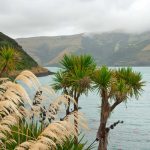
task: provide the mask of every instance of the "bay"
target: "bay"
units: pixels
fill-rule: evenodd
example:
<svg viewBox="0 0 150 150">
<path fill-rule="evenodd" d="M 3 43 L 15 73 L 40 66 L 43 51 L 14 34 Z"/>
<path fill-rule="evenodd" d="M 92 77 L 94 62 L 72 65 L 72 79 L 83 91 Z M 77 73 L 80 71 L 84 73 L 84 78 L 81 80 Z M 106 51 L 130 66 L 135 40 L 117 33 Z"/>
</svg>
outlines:
<svg viewBox="0 0 150 150">
<path fill-rule="evenodd" d="M 123 103 L 119 105 L 111 115 L 109 119 L 108 126 L 116 121 L 121 120 L 125 121 L 123 122 L 125 123 L 117 125 L 114 130 L 111 130 L 110 133 L 108 141 L 108 150 L 150 150 L 150 67 L 134 67 L 132 68 L 136 71 L 141 72 L 144 81 L 146 81 L 145 85 L 144 90 L 138 100 L 136 100 L 133 98 L 128 100 L 127 103 Z M 85 137 L 88 141 L 89 144 L 93 142 L 95 139 L 97 131 L 99 125 L 100 107 L 99 109 L 100 104 L 100 100 L 99 95 L 96 90 L 93 92 L 89 92 L 88 96 L 83 95 L 79 100 L 79 104 L 82 108 L 81 110 L 86 118 L 87 119 L 90 130 L 85 132 Z M 54 76 L 48 76 L 44 77 L 39 77 L 39 81 L 40 80 L 42 84 L 46 84 L 48 85 L 52 84 L 52 77 Z M 48 67 L 49 70 L 54 72 L 58 70 L 58 68 L 54 67 Z M 97 149 L 96 147 L 95 150 Z"/>
</svg>

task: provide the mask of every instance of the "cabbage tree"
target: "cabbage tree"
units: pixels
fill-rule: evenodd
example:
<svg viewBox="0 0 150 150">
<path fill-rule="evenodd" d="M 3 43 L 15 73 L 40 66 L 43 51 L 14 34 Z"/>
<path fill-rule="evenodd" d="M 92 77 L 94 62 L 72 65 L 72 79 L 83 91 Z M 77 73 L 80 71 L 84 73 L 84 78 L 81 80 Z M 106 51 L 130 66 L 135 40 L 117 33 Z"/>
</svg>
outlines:
<svg viewBox="0 0 150 150">
<path fill-rule="evenodd" d="M 20 54 L 12 47 L 6 46 L 8 47 L 2 47 L 0 50 L 0 76 L 1 78 L 3 74 L 9 72 L 7 71 L 15 70 L 20 60 L 19 61 L 20 57 Z"/>
<path fill-rule="evenodd" d="M 107 140 L 110 129 L 107 127 L 107 122 L 110 115 L 115 109 L 118 105 L 122 103 L 127 101 L 130 98 L 135 97 L 137 100 L 139 96 L 140 96 L 144 82 L 142 81 L 142 77 L 140 73 L 138 72 L 133 71 L 131 68 L 123 68 L 116 70 L 107 68 L 106 66 L 102 66 L 101 68 L 96 70 L 92 78 L 92 79 L 94 82 L 94 88 L 96 88 L 99 92 L 101 100 L 101 106 L 100 119 L 100 123 L 99 128 L 97 134 L 97 140 L 99 140 L 99 145 L 98 150 L 107 150 Z"/>
<path fill-rule="evenodd" d="M 54 79 L 55 83 L 53 84 L 54 88 L 58 90 L 61 89 L 63 90 L 65 94 L 68 94 L 73 97 L 76 103 L 75 105 L 74 103 L 74 110 L 72 111 L 78 111 L 78 105 L 79 99 L 82 94 L 87 94 L 89 89 L 91 89 L 91 85 L 92 81 L 91 78 L 90 78 L 94 71 L 96 67 L 96 65 L 94 59 L 89 55 L 64 55 L 63 59 L 60 61 L 61 67 L 61 71 L 57 72 Z M 78 125 L 76 119 L 74 122 L 76 129 L 78 129 Z M 70 114 L 69 108 L 67 108 L 66 112 L 66 116 L 69 112 Z M 69 99 L 68 102 L 69 104 Z"/>
</svg>

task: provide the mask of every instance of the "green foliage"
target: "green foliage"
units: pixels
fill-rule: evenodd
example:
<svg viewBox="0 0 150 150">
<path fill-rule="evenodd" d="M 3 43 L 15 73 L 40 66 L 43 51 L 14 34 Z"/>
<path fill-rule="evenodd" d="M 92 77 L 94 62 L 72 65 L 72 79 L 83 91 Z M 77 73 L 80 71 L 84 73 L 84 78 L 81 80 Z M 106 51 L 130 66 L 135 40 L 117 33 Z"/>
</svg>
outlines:
<svg viewBox="0 0 150 150">
<path fill-rule="evenodd" d="M 72 111 L 78 111 L 78 104 L 79 98 L 82 94 L 86 94 L 89 92 L 87 91 L 91 89 L 91 84 L 92 82 L 90 77 L 94 71 L 96 67 L 96 65 L 94 59 L 89 55 L 79 55 L 81 56 L 75 55 L 64 55 L 63 59 L 60 62 L 62 66 L 62 68 L 61 72 L 56 73 L 54 80 L 55 82 L 53 85 L 54 88 L 58 90 L 61 89 L 63 90 L 65 94 L 68 94 L 73 97 L 76 102 L 76 104 L 74 104 L 74 110 Z M 70 114 L 70 101 L 68 98 L 68 105 L 66 111 L 66 116 L 69 112 Z M 77 120 L 74 119 L 74 124 L 75 128 L 78 128 L 78 124 Z M 77 143 L 78 140 L 75 136 L 75 140 L 74 143 Z M 76 130 L 77 133 L 75 134 L 78 134 L 78 131 Z"/>
<path fill-rule="evenodd" d="M 111 70 L 109 69 L 107 68 L 109 67 L 103 66 L 101 68 L 96 70 L 92 77 L 92 79 L 95 83 L 95 88 L 102 89 L 103 88 L 107 88 L 109 85 L 111 81 Z"/>
<path fill-rule="evenodd" d="M 142 77 L 141 73 L 137 72 L 135 72 L 131 69 L 133 68 L 123 68 L 119 69 L 116 73 L 116 75 L 118 80 L 122 80 L 124 81 L 124 85 L 125 83 L 128 87 L 128 93 L 131 97 L 134 96 L 135 96 L 137 99 L 140 94 L 142 90 L 141 86 L 142 87 L 144 86 L 144 82 L 142 81 Z"/>
<path fill-rule="evenodd" d="M 20 58 L 21 57 L 19 53 L 15 51 L 16 50 L 12 47 L 2 47 L 0 53 L 0 60 L 1 58 L 0 67 L 1 71 L 5 71 L 5 72 L 17 69 L 17 66 L 19 66 L 19 62 L 21 61 Z"/>
<path fill-rule="evenodd" d="M 113 69 L 111 70 L 104 66 L 103 65 L 100 69 L 96 70 L 92 78 L 94 82 L 94 88 L 96 88 L 99 92 L 101 99 L 101 109 L 100 111 L 101 119 L 97 135 L 97 137 L 99 140 L 99 148 L 97 149 L 107 149 L 107 143 L 109 131 L 111 129 L 108 129 L 106 125 L 107 125 L 108 117 L 109 119 L 111 113 L 120 103 L 125 102 L 130 98 L 134 97 L 137 99 L 141 92 L 144 85 L 144 82 L 142 81 L 142 77 L 140 73 L 136 72 L 135 72 L 130 68 L 125 68 L 117 69 L 119 70 Z"/>
<path fill-rule="evenodd" d="M 6 145 L 6 149 L 11 150 L 15 149 L 15 147 L 16 147 L 20 144 L 26 141 L 31 140 L 35 140 L 41 132 L 40 125 L 41 124 L 36 123 L 34 124 L 28 123 L 24 121 L 19 120 L 21 121 L 20 122 L 11 128 L 11 134 L 8 133 L 7 136 L 7 140 L 5 141 Z M 15 141 L 13 142 L 8 142 L 10 141 Z"/>
<path fill-rule="evenodd" d="M 38 136 L 39 136 L 42 131 L 40 125 L 42 125 L 37 123 L 33 124 L 22 121 L 20 121 L 20 123 L 16 125 L 11 128 L 11 134 L 8 133 L 7 136 L 7 140 L 5 141 L 6 145 L 5 149 L 12 150 L 20 144 L 26 141 L 31 140 L 36 140 Z M 57 150 L 82 150 L 86 149 L 86 150 L 90 150 L 94 148 L 94 145 L 91 146 L 87 149 L 88 144 L 86 143 L 88 142 L 84 142 L 84 136 L 82 136 L 76 145 L 74 142 L 74 137 L 66 138 L 66 140 L 62 142 L 64 143 L 60 145 L 57 145 Z M 3 148 L 1 149 L 3 150 Z"/>
<path fill-rule="evenodd" d="M 62 71 L 58 71 L 55 75 L 54 79 L 53 77 L 54 84 L 52 85 L 53 87 L 56 91 L 64 89 L 70 86 L 68 81 L 66 77 L 66 74 Z"/>
<path fill-rule="evenodd" d="M 64 69 L 66 71 L 70 71 L 75 72 L 77 69 L 81 71 L 85 69 L 86 70 L 91 70 L 95 69 L 96 65 L 94 59 L 89 55 L 78 55 L 80 56 L 76 55 L 64 55 L 63 59 L 60 61 L 61 66 L 62 64 L 62 69 Z"/>
<path fill-rule="evenodd" d="M 74 138 L 72 137 L 68 138 L 64 141 L 63 145 L 60 146 L 60 145 L 57 146 L 57 150 L 86 150 L 84 149 L 88 150 L 92 150 L 94 147 L 94 145 L 89 146 L 91 147 L 86 147 L 88 146 L 87 142 L 84 142 L 84 136 L 83 136 L 79 139 L 78 143 L 76 143 L 74 142 Z"/>
<path fill-rule="evenodd" d="M 75 91 L 79 94 L 87 93 L 87 92 L 91 87 L 91 81 L 90 77 L 93 73 L 96 67 L 96 65 L 94 59 L 89 55 L 79 55 L 81 56 L 75 55 L 65 55 L 61 61 L 60 62 L 61 66 L 62 64 L 62 70 L 60 74 L 60 72 L 55 75 L 54 81 L 56 81 L 57 87 L 58 89 L 58 82 L 59 84 L 60 82 L 59 87 L 64 88 L 70 88 L 74 91 Z"/>
<path fill-rule="evenodd" d="M 125 100 L 130 97 L 134 97 L 137 99 L 140 94 L 141 94 L 144 83 L 142 80 L 142 78 L 141 73 L 133 71 L 132 68 L 126 67 L 128 68 L 121 68 L 117 70 L 115 69 L 110 70 L 108 67 L 104 66 L 103 65 L 100 69 L 96 70 L 92 77 L 92 79 L 94 82 L 94 88 L 98 89 L 100 91 L 103 89 L 105 89 L 108 98 L 111 98 L 115 100 L 115 102 L 118 98 L 119 102 L 119 103 Z"/>
<path fill-rule="evenodd" d="M 10 49 L 8 48 L 13 48 L 15 52 L 15 53 L 19 53 L 20 54 L 17 59 L 20 59 L 21 60 L 19 64 L 16 69 L 16 70 L 31 69 L 32 67 L 36 67 L 38 64 L 27 54 L 17 42 L 4 34 L 0 32 L 0 52 L 5 48 L 6 50 L 6 48 Z"/>
<path fill-rule="evenodd" d="M 78 134 L 76 134 L 76 128 L 74 128 L 74 123 L 73 119 L 76 120 L 77 124 L 85 127 L 86 123 L 82 117 L 78 112 L 73 112 L 64 117 L 61 121 L 56 121 L 56 116 L 62 105 L 66 105 L 68 101 L 71 97 L 66 95 L 62 95 L 57 97 L 54 92 L 51 88 L 39 88 L 40 84 L 37 79 L 35 75 L 28 71 L 23 71 L 23 73 L 21 74 L 12 82 L 6 79 L 1 79 L 2 81 L 0 88 L 1 88 L 0 97 L 1 95 L 0 106 L 1 106 L 0 119 L 0 149 L 4 150 L 7 149 L 16 149 L 14 148 L 20 149 L 24 148 L 25 149 L 55 149 L 57 144 L 59 144 L 58 147 L 64 144 L 64 147 L 67 147 L 66 143 L 68 138 L 72 137 L 74 142 Z M 31 88 L 31 82 L 34 87 L 37 86 L 37 90 L 35 93 L 33 100 L 29 98 L 29 96 L 22 86 L 22 82 L 27 85 Z M 53 102 L 49 101 L 49 103 L 42 103 L 45 99 L 49 100 L 49 96 L 48 94 L 49 92 L 51 97 L 53 93 L 55 98 Z M 79 144 L 74 144 L 73 147 L 75 149 L 82 149 L 85 144 L 83 141 L 83 144 L 79 142 Z M 76 104 L 72 99 L 69 104 Z M 62 112 L 61 116 L 64 114 Z M 82 123 L 79 121 L 82 120 Z"/>
</svg>

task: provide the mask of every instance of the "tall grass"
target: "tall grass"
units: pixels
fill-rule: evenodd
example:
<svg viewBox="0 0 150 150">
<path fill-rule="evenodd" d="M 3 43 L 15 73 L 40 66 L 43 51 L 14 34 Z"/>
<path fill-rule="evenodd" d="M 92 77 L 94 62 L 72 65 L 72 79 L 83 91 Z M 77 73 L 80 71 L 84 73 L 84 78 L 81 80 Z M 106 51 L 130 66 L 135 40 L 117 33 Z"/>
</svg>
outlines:
<svg viewBox="0 0 150 150">
<path fill-rule="evenodd" d="M 69 98 L 74 106 L 75 102 L 74 99 L 67 95 L 61 95 L 59 96 L 55 94 L 54 90 L 49 87 L 42 87 L 35 75 L 28 71 L 23 71 L 13 82 L 8 79 L 4 78 L 0 80 L 0 149 L 4 150 L 9 149 L 25 150 L 30 149 L 36 150 L 41 149 L 41 150 L 52 149 L 57 149 L 64 146 L 70 137 L 78 136 L 76 130 L 79 130 L 74 128 L 74 118 L 82 128 L 87 128 L 85 119 L 81 113 L 75 111 L 65 116 L 65 108 L 63 112 L 63 108 L 67 107 Z M 30 90 L 34 92 L 34 96 L 28 96 L 30 95 L 26 92 Z M 61 111 L 61 118 L 63 115 L 63 119 L 60 120 L 59 111 Z"/>
</svg>

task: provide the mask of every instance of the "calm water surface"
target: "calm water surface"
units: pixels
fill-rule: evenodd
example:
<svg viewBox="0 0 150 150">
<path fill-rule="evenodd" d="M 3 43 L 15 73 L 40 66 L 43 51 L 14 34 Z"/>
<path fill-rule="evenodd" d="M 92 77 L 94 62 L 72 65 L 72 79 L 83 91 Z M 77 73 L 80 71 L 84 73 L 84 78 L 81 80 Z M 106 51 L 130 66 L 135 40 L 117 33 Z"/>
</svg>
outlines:
<svg viewBox="0 0 150 150">
<path fill-rule="evenodd" d="M 112 124 L 114 122 L 119 120 L 123 120 L 125 124 L 120 124 L 113 130 L 111 130 L 109 137 L 109 141 L 108 150 L 150 150 L 150 67 L 134 67 L 133 69 L 142 73 L 143 79 L 145 82 L 146 80 L 146 85 L 142 94 L 139 100 L 131 99 L 129 99 L 127 103 L 120 104 L 111 115 L 108 125 Z M 85 115 L 88 121 L 88 124 L 90 129 L 86 134 L 86 139 L 88 139 L 89 143 L 95 140 L 96 134 L 99 124 L 99 116 L 100 112 L 99 108 L 100 104 L 100 100 L 99 96 L 96 91 L 95 92 L 89 93 L 87 97 L 83 95 L 80 99 L 79 104 L 82 108 L 81 110 Z M 52 82 L 52 76 L 49 76 L 45 77 L 39 77 L 40 81 L 44 84 L 49 84 L 49 86 Z M 48 69 L 52 71 L 56 71 L 58 68 L 49 67 Z"/>
</svg>

